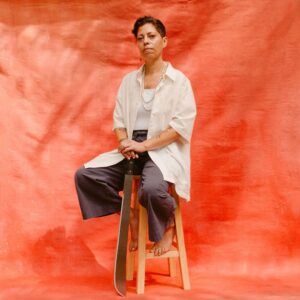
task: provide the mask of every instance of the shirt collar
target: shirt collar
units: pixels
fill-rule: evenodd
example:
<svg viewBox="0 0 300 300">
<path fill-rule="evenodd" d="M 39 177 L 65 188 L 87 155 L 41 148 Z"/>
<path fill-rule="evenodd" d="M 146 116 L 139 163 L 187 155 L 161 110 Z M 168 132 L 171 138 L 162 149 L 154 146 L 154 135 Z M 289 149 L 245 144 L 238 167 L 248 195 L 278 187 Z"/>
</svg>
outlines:
<svg viewBox="0 0 300 300">
<path fill-rule="evenodd" d="M 174 68 L 170 62 L 168 61 L 167 60 L 168 64 L 165 75 L 167 75 L 171 80 L 175 81 L 176 77 L 176 72 Z M 143 64 L 137 71 L 137 79 L 141 84 L 142 78 L 143 68 L 145 64 Z"/>
</svg>

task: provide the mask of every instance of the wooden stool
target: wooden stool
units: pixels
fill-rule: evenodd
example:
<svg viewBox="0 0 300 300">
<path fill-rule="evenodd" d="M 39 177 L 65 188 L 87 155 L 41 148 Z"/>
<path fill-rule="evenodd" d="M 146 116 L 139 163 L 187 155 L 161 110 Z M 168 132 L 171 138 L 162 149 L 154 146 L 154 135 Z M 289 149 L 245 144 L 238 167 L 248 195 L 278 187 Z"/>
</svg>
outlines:
<svg viewBox="0 0 300 300">
<path fill-rule="evenodd" d="M 172 278 L 176 275 L 176 258 L 179 258 L 181 273 L 181 277 L 183 285 L 183 289 L 187 290 L 191 290 L 187 261 L 183 229 L 179 199 L 175 189 L 174 184 L 171 184 L 169 188 L 172 196 L 174 197 L 177 203 L 177 207 L 175 211 L 175 226 L 176 230 L 175 233 L 176 243 L 174 240 L 170 250 L 164 254 L 159 256 L 154 256 L 154 253 L 149 252 L 151 245 L 146 245 L 146 239 L 148 219 L 147 210 L 139 202 L 137 193 L 140 176 L 134 176 L 132 193 L 134 200 L 134 208 L 139 210 L 139 222 L 138 245 L 138 249 L 135 251 L 130 251 L 128 250 L 126 266 L 126 280 L 133 280 L 135 253 L 137 252 L 138 259 L 137 274 L 137 294 L 144 294 L 145 278 L 145 269 L 146 259 L 161 258 L 168 258 L 169 268 L 169 273 Z"/>
</svg>

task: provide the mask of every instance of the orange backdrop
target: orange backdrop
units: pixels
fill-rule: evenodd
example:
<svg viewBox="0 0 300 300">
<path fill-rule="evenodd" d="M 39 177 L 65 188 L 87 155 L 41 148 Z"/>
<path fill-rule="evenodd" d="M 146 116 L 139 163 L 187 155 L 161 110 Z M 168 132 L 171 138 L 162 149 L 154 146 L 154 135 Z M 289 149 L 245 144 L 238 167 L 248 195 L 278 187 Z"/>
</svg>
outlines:
<svg viewBox="0 0 300 300">
<path fill-rule="evenodd" d="M 38 299 L 78 299 L 95 299 L 101 295 L 115 297 L 113 289 L 113 270 L 119 215 L 82 221 L 73 178 L 75 169 L 98 154 L 117 146 L 112 130 L 112 115 L 117 89 L 123 76 L 140 66 L 139 54 L 131 32 L 135 18 L 144 15 L 153 15 L 165 23 L 169 40 L 164 57 L 190 78 L 194 89 L 198 110 L 192 142 L 192 198 L 190 203 L 183 205 L 183 217 L 188 258 L 193 291 L 184 293 L 180 288 L 180 280 L 158 275 L 167 273 L 167 263 L 153 261 L 147 268 L 146 295 L 161 294 L 172 299 L 186 295 L 195 299 L 205 296 L 209 299 L 243 299 L 241 294 L 259 298 L 270 293 L 276 293 L 286 299 L 300 294 L 298 276 L 300 265 L 300 88 L 300 2 L 296 0 L 283 0 L 131 1 L 0 1 L 0 95 L 1 107 L 0 130 L 1 178 L 0 243 L 1 299 Z M 129 283 L 129 291 L 134 292 L 134 283 Z"/>
</svg>

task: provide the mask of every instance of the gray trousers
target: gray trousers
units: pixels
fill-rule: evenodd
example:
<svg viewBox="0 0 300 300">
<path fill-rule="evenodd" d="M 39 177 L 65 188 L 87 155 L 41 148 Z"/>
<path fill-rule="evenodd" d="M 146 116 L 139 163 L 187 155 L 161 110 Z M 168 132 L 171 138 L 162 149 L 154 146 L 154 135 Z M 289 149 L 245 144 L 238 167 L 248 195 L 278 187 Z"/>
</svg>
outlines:
<svg viewBox="0 0 300 300">
<path fill-rule="evenodd" d="M 75 184 L 81 210 L 83 219 L 86 219 L 108 215 L 119 212 L 121 208 L 122 197 L 118 193 L 123 190 L 125 174 L 127 165 L 127 159 L 125 159 L 114 165 L 106 167 L 86 168 L 82 166 L 75 172 Z M 151 159 L 147 152 L 139 154 L 139 159 L 135 159 L 135 165 L 134 174 L 141 175 L 140 184 L 138 188 L 139 203 L 147 209 L 148 217 L 149 240 L 155 242 L 159 241 L 163 236 L 165 230 L 174 219 L 174 211 L 177 206 L 175 199 L 168 193 L 168 182 L 164 180 L 161 171 Z M 133 132 L 133 140 L 141 142 L 147 138 L 147 130 L 138 130 Z"/>
</svg>

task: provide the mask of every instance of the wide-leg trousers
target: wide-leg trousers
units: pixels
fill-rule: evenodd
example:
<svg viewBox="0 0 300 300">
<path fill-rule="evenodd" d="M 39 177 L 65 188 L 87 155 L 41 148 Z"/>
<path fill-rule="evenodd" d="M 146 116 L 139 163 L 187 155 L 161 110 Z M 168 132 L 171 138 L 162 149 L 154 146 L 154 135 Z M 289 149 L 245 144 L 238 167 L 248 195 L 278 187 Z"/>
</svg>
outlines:
<svg viewBox="0 0 300 300">
<path fill-rule="evenodd" d="M 118 193 L 124 189 L 124 181 L 127 164 L 127 159 L 124 159 L 116 164 L 106 167 L 86 168 L 82 166 L 75 172 L 75 184 L 83 219 L 86 219 L 108 215 L 115 213 L 120 212 L 121 208 L 122 198 Z M 140 204 L 147 209 L 148 217 L 148 224 L 149 240 L 155 242 L 159 241 L 163 237 L 165 230 L 174 219 L 174 212 L 177 206 L 175 199 L 168 193 L 168 188 L 169 182 L 165 181 L 161 172 L 157 165 L 151 159 L 147 151 L 139 154 L 139 158 L 135 160 L 135 164 L 134 175 L 141 175 L 140 184 L 138 188 L 138 196 Z M 133 132 L 133 140 L 140 142 L 147 138 L 147 130 L 137 130 Z"/>
</svg>

